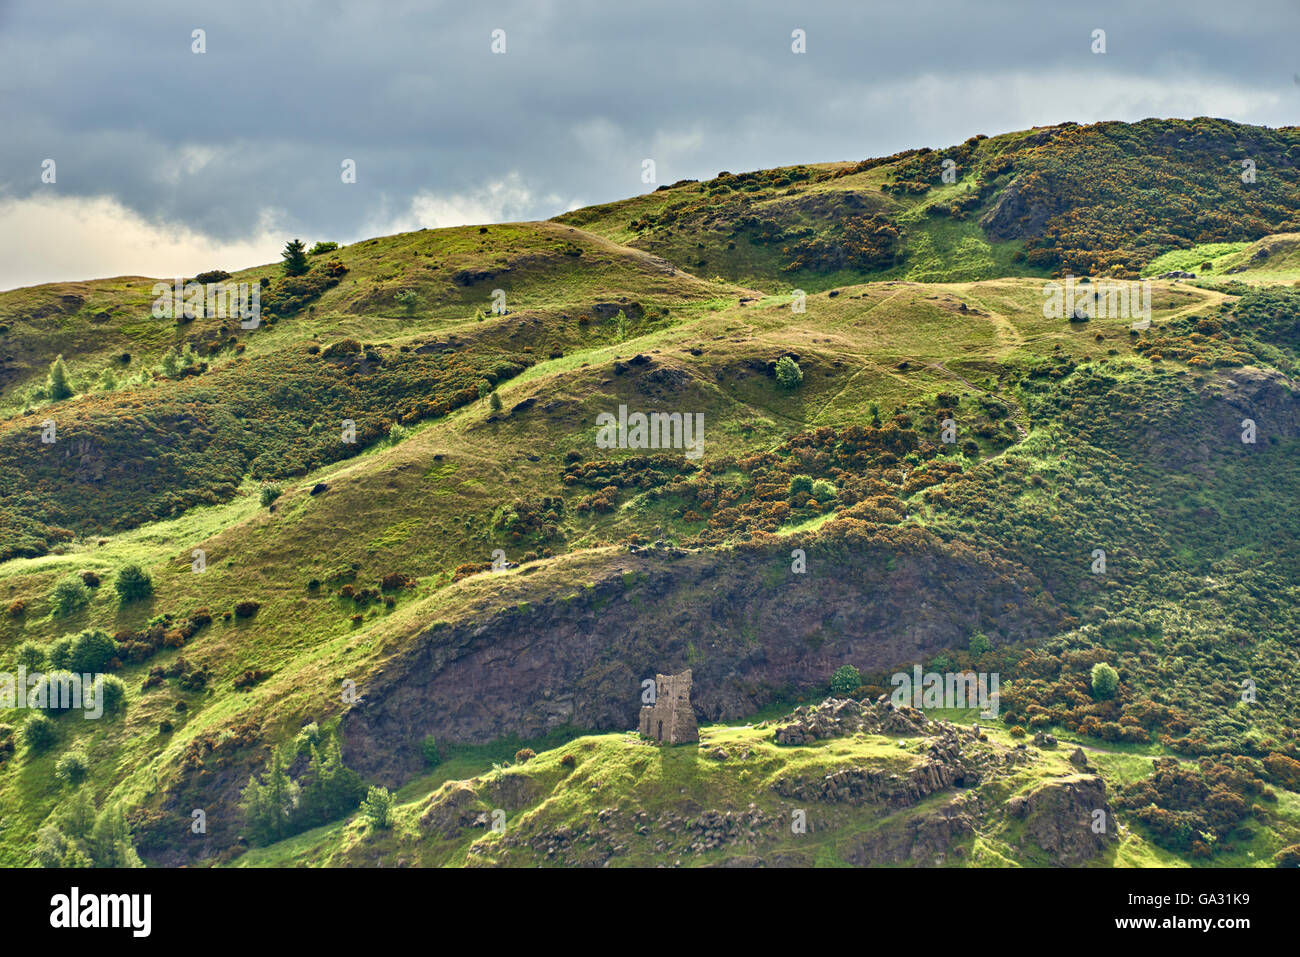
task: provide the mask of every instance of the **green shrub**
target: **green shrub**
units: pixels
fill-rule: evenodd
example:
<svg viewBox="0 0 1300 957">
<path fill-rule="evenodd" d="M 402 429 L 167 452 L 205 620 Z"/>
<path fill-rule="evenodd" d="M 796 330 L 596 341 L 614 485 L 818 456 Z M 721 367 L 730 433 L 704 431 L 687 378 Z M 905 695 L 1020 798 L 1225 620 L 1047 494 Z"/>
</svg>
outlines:
<svg viewBox="0 0 1300 957">
<path fill-rule="evenodd" d="M 28 702 L 31 707 L 38 707 L 46 715 L 56 715 L 68 711 L 81 703 L 73 701 L 74 687 L 81 687 L 82 702 L 90 691 L 89 687 L 82 682 L 81 675 L 63 670 L 42 673 L 28 689 Z M 35 702 L 45 702 L 39 705 Z"/>
<path fill-rule="evenodd" d="M 972 654 L 979 655 L 985 654 L 991 649 L 992 645 L 989 637 L 981 632 L 977 632 L 970 638 L 968 647 Z"/>
<path fill-rule="evenodd" d="M 418 305 L 419 297 L 413 290 L 403 290 L 395 294 L 394 299 L 397 305 L 401 306 L 408 315 L 413 314 Z"/>
<path fill-rule="evenodd" d="M 91 597 L 89 590 L 79 576 L 71 575 L 59 581 L 56 585 L 52 595 L 53 610 L 56 616 L 66 616 L 88 605 Z"/>
<path fill-rule="evenodd" d="M 266 484 L 261 487 L 260 494 L 260 504 L 264 507 L 268 507 L 281 496 L 282 492 L 281 487 L 271 484 Z"/>
<path fill-rule="evenodd" d="M 812 483 L 811 494 L 819 503 L 828 503 L 833 501 L 837 498 L 838 492 L 834 484 L 827 480 L 823 479 L 819 479 Z"/>
<path fill-rule="evenodd" d="M 63 783 L 75 786 L 81 783 L 87 776 L 90 768 L 89 759 L 83 751 L 74 750 L 66 753 L 57 760 L 55 767 L 55 775 Z"/>
<path fill-rule="evenodd" d="M 368 791 L 365 799 L 361 805 L 361 812 L 372 828 L 385 829 L 392 827 L 393 798 L 387 788 L 371 786 Z"/>
<path fill-rule="evenodd" d="M 318 746 L 321 740 L 321 733 L 318 723 L 310 722 L 302 727 L 295 740 L 296 754 L 309 754 L 313 746 Z"/>
<path fill-rule="evenodd" d="M 802 383 L 803 373 L 797 362 L 789 356 L 782 356 L 776 364 L 775 375 L 778 382 L 784 389 L 791 390 L 796 388 Z"/>
<path fill-rule="evenodd" d="M 66 635 L 51 643 L 46 658 L 48 666 L 52 669 L 57 670 L 68 669 L 71 659 L 71 652 L 74 636 Z"/>
<path fill-rule="evenodd" d="M 88 629 L 75 637 L 70 648 L 67 669 L 77 673 L 98 673 L 107 670 L 112 659 L 117 655 L 118 649 L 116 642 L 105 631 L 98 629 Z"/>
<path fill-rule="evenodd" d="M 57 735 L 55 723 L 52 719 L 41 713 L 34 713 L 29 717 L 22 730 L 22 737 L 24 745 L 35 754 L 41 754 L 51 749 L 57 741 Z"/>
<path fill-rule="evenodd" d="M 813 479 L 807 475 L 796 475 L 790 480 L 789 489 L 789 494 L 792 496 L 802 493 L 812 493 L 813 487 Z"/>
<path fill-rule="evenodd" d="M 149 597 L 153 592 L 153 586 L 151 578 L 138 564 L 128 564 L 118 573 L 114 586 L 119 598 L 119 602 L 123 605 Z"/>
<path fill-rule="evenodd" d="M 30 672 L 39 670 L 44 665 L 47 653 L 44 646 L 34 641 L 28 640 L 20 644 L 16 650 L 17 662 Z"/>
<path fill-rule="evenodd" d="M 102 706 L 105 714 L 115 713 L 125 707 L 127 688 L 121 679 L 113 675 L 102 675 Z"/>
<path fill-rule="evenodd" d="M 308 255 L 314 256 L 329 252 L 336 251 L 339 247 L 338 243 L 333 241 L 317 241 L 309 251 Z"/>
<path fill-rule="evenodd" d="M 1096 662 L 1091 671 L 1091 687 L 1094 698 L 1101 700 L 1113 698 L 1118 689 L 1119 676 L 1116 670 L 1110 665 L 1104 662 Z"/>
<path fill-rule="evenodd" d="M 862 675 L 856 667 L 846 664 L 837 669 L 833 674 L 830 681 L 830 689 L 833 694 L 842 696 L 853 693 L 862 683 Z"/>
<path fill-rule="evenodd" d="M 442 758 L 434 736 L 426 736 L 421 743 L 421 751 L 424 762 L 427 767 L 435 767 L 441 762 Z"/>
</svg>

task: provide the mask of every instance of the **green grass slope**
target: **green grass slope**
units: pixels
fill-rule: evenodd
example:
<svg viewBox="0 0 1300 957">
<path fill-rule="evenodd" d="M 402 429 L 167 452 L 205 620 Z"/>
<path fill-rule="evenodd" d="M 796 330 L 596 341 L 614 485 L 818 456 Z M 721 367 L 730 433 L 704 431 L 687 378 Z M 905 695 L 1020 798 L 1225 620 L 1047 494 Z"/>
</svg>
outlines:
<svg viewBox="0 0 1300 957">
<path fill-rule="evenodd" d="M 1004 710 L 989 739 L 1012 750 L 1026 728 L 1088 745 L 1122 830 L 1099 864 L 1266 863 L 1298 840 L 1297 582 L 1295 510 L 1300 294 L 1290 287 L 1293 135 L 1210 120 L 1041 129 L 871 161 L 721 176 L 536 223 L 421 231 L 365 241 L 319 257 L 296 284 L 271 265 L 236 272 L 229 281 L 267 282 L 260 329 L 205 315 L 182 323 L 150 316 L 152 281 L 137 276 L 0 293 L 0 595 L 0 672 L 29 660 L 54 668 L 61 638 L 99 628 L 115 642 L 107 669 L 125 683 L 125 706 L 98 720 L 56 716 L 52 747 L 29 746 L 25 711 L 0 714 L 0 863 L 32 864 L 37 831 L 75 841 L 80 802 L 123 808 L 146 862 L 502 864 L 701 862 L 1053 864 L 1042 828 L 1008 814 L 1011 798 L 1077 772 L 1047 750 L 969 808 L 955 789 L 894 810 L 825 804 L 834 834 L 787 839 L 788 800 L 771 788 L 788 774 L 915 765 L 887 734 L 812 749 L 776 747 L 753 713 L 820 696 L 837 666 L 860 666 L 862 696 L 888 692 L 890 673 L 916 665 L 1001 673 Z M 1143 272 L 1197 271 L 1197 282 L 1153 281 L 1151 328 L 1118 315 L 1073 322 L 1043 314 L 1049 272 Z M 706 743 L 665 751 L 616 733 L 631 724 L 642 677 L 693 667 Z M 703 415 L 703 457 L 597 448 L 597 415 L 619 408 Z M 275 752 L 304 793 L 270 842 L 240 806 L 251 775 L 269 775 Z M 358 819 L 352 779 L 323 767 L 334 742 L 367 783 L 400 787 L 393 831 L 374 834 Z M 697 850 L 699 818 L 748 812 L 761 809 L 767 837 Z M 1233 199 L 1216 171 L 1243 151 L 1269 160 L 1266 189 Z M 900 850 L 898 828 L 955 817 L 970 822 L 952 842 Z M 1223 194 L 1187 208 L 1141 199 L 1151 175 Z M 560 840 L 609 807 L 634 807 L 648 819 L 602 821 L 601 857 Z M 454 796 L 468 823 L 440 838 L 419 821 Z M 152 576 L 150 596 L 121 605 L 113 587 L 128 564 Z M 54 402 L 43 389 L 53 355 L 63 354 L 75 395 Z M 792 549 L 808 552 L 817 600 L 792 590 Z M 91 580 L 82 607 L 60 607 L 55 586 L 70 578 Z M 1118 669 L 1117 694 L 1094 696 L 1090 669 L 1100 661 Z M 429 735 L 446 760 L 432 775 L 410 770 Z M 510 797 L 505 839 L 476 823 Z M 788 389 L 774 375 L 782 356 L 796 360 L 803 379 Z M 1127 203 L 1138 217 L 1092 233 Z M 208 831 L 190 830 L 192 809 L 207 809 Z M 1108 553 L 1105 574 L 1090 571 L 1095 548 Z M 538 757 L 505 766 L 524 745 Z M 85 755 L 80 783 L 67 756 Z"/>
</svg>

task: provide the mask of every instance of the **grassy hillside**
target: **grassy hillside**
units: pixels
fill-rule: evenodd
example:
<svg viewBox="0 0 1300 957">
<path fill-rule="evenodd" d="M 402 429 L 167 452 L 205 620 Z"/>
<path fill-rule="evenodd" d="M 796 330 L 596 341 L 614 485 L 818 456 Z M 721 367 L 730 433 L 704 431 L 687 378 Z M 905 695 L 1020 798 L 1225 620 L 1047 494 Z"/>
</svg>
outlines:
<svg viewBox="0 0 1300 957">
<path fill-rule="evenodd" d="M 773 291 L 796 288 L 818 290 L 862 280 L 960 281 L 1018 275 L 1108 275 L 1135 277 L 1160 253 L 1210 243 L 1242 242 L 1295 229 L 1300 201 L 1300 129 L 1270 130 L 1202 117 L 1194 121 L 1149 120 L 1138 123 L 1063 124 L 993 137 L 976 136 L 959 145 L 937 150 L 926 148 L 856 163 L 810 165 L 740 174 L 723 172 L 710 181 L 682 181 L 632 199 L 574 211 L 556 219 L 653 252 L 698 275 L 723 277 Z"/>
<path fill-rule="evenodd" d="M 154 320 L 150 279 L 131 277 L 0 292 L 5 364 L 0 376 L 0 670 L 55 670 L 85 660 L 123 680 L 124 703 L 98 720 L 53 715 L 50 740 L 35 746 L 28 710 L 0 715 L 0 863 L 77 862 L 87 813 L 122 811 L 145 863 L 578 863 L 1055 864 L 1262 864 L 1300 841 L 1295 559 L 1300 302 L 1292 283 L 1293 230 L 1295 134 L 1208 120 L 1042 129 L 876 160 L 717 176 L 538 223 L 417 231 L 324 252 L 298 280 L 267 264 L 227 280 L 263 283 L 264 322 L 255 330 L 215 317 Z M 778 745 L 772 724 L 799 701 L 820 702 L 837 667 L 860 670 L 850 697 L 874 699 L 912 665 L 1001 674 L 1002 716 L 960 758 L 935 758 L 939 728 L 842 734 L 834 744 Z M 1151 328 L 1133 329 L 1135 316 L 1046 317 L 1049 272 L 1190 270 L 1198 280 L 1153 280 Z M 805 841 L 788 832 L 790 804 L 827 773 L 908 773 L 925 761 L 985 769 L 893 806 L 822 795 Z M 631 737 L 643 678 L 690 667 L 705 740 L 698 747 L 658 748 Z M 619 410 L 702 415 L 703 451 L 600 448 L 598 416 Z M 1104 792 L 1117 826 L 1115 844 L 1080 842 L 1060 810 Z M 1260 157 L 1257 194 L 1203 198 L 1235 149 Z M 374 829 L 355 809 L 369 785 L 395 789 L 394 827 Z M 270 823 L 249 778 L 301 793 Z M 1040 732 L 1090 747 L 1087 773 L 1045 743 L 1017 749 Z M 123 602 L 116 589 L 129 565 L 149 575 L 150 593 Z M 61 354 L 72 394 L 57 399 L 47 377 Z M 1094 694 L 1092 667 L 1116 668 L 1115 694 Z M 1174 185 L 1148 203 L 1148 176 Z M 503 807 L 510 824 L 491 833 L 491 812 Z"/>
</svg>

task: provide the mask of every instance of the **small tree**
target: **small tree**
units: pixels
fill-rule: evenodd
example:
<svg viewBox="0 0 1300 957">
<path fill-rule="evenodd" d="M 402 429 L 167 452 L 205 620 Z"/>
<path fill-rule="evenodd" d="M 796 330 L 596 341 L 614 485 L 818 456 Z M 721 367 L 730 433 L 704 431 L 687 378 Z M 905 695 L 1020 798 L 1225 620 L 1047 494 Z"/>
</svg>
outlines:
<svg viewBox="0 0 1300 957">
<path fill-rule="evenodd" d="M 119 802 L 105 807 L 96 818 L 91 835 L 91 845 L 93 858 L 96 868 L 137 868 L 143 865 L 133 845 L 131 833 L 125 819 L 124 810 Z"/>
<path fill-rule="evenodd" d="M 90 602 L 90 592 L 80 577 L 75 575 L 71 575 L 61 580 L 56 584 L 52 597 L 53 611 L 58 616 L 66 616 L 84 607 Z"/>
<path fill-rule="evenodd" d="M 284 273 L 289 276 L 298 276 L 306 273 L 310 268 L 305 251 L 305 245 L 301 240 L 295 239 L 286 244 L 282 257 L 283 261 L 282 266 Z"/>
<path fill-rule="evenodd" d="M 434 736 L 430 735 L 425 737 L 421 743 L 421 751 L 424 762 L 427 767 L 433 767 L 438 765 L 442 759 L 441 754 Z"/>
<path fill-rule="evenodd" d="M 802 382 L 803 376 L 802 371 L 797 362 L 789 356 L 782 356 L 777 362 L 775 372 L 778 383 L 787 390 L 792 390 L 798 387 Z"/>
<path fill-rule="evenodd" d="M 337 741 L 331 738 L 321 742 L 319 746 L 312 744 L 308 747 L 311 756 L 298 812 L 294 817 L 294 830 L 320 825 L 355 811 L 367 791 L 359 774 L 343 765 Z"/>
<path fill-rule="evenodd" d="M 339 248 L 338 243 L 333 241 L 317 241 L 308 253 L 312 256 L 320 255 L 326 252 L 332 252 Z"/>
<path fill-rule="evenodd" d="M 856 667 L 846 664 L 837 669 L 831 677 L 830 688 L 832 694 L 841 695 L 851 694 L 862 684 L 861 674 Z"/>
<path fill-rule="evenodd" d="M 502 407 L 502 401 L 495 390 L 491 393 L 489 403 L 492 411 L 501 411 Z"/>
<path fill-rule="evenodd" d="M 60 353 L 51 364 L 48 375 L 47 388 L 50 398 L 56 402 L 70 397 L 75 394 L 70 384 L 62 355 Z"/>
<path fill-rule="evenodd" d="M 153 593 L 152 579 L 139 565 L 131 564 L 126 566 L 119 572 L 115 582 L 115 589 L 118 595 L 120 604 L 125 605 L 148 597 Z"/>
<path fill-rule="evenodd" d="M 972 654 L 981 655 L 989 651 L 992 647 L 991 642 L 987 635 L 981 632 L 977 632 L 970 638 L 968 647 Z"/>
<path fill-rule="evenodd" d="M 66 753 L 57 760 L 55 767 L 55 775 L 60 781 L 73 786 L 80 784 L 86 777 L 89 771 L 89 760 L 83 751 L 74 750 Z"/>
<path fill-rule="evenodd" d="M 280 489 L 277 485 L 268 484 L 261 487 L 260 494 L 260 502 L 263 507 L 268 507 L 282 494 Z"/>
<path fill-rule="evenodd" d="M 1113 698 L 1117 691 L 1119 678 L 1117 671 L 1110 665 L 1104 662 L 1097 662 L 1091 670 L 1091 687 L 1094 698 L 1101 700 Z"/>
<path fill-rule="evenodd" d="M 98 703 L 105 714 L 115 713 L 125 707 L 127 690 L 124 682 L 117 675 L 101 675 L 97 679 L 100 683 L 102 697 Z"/>
<path fill-rule="evenodd" d="M 412 290 L 404 290 L 398 292 L 394 298 L 396 303 L 403 308 L 405 312 L 409 315 L 413 314 L 418 305 L 418 295 Z"/>
<path fill-rule="evenodd" d="M 269 844 L 288 835 L 291 817 L 298 804 L 301 789 L 287 774 L 284 760 L 278 748 L 272 752 L 271 765 L 261 782 L 251 775 L 240 805 L 244 809 L 251 838 L 259 844 Z"/>
<path fill-rule="evenodd" d="M 33 640 L 27 640 L 18 646 L 16 652 L 18 663 L 26 668 L 28 672 L 38 671 L 44 665 L 46 658 L 46 648 Z"/>
<path fill-rule="evenodd" d="M 71 647 L 75 637 L 71 635 L 65 635 L 51 643 L 46 656 L 49 667 L 54 670 L 64 670 L 68 668 L 71 657 Z"/>
<path fill-rule="evenodd" d="M 22 730 L 23 743 L 35 754 L 41 754 L 51 749 L 57 741 L 56 725 L 51 718 L 42 713 L 34 713 L 29 717 Z"/>
<path fill-rule="evenodd" d="M 371 786 L 368 791 L 365 799 L 361 805 L 362 814 L 373 828 L 380 829 L 386 829 L 392 827 L 392 814 L 393 802 L 391 794 L 387 788 Z"/>
<path fill-rule="evenodd" d="M 78 634 L 71 645 L 67 668 L 75 673 L 92 674 L 105 671 L 118 651 L 117 644 L 107 632 L 100 629 L 89 629 Z"/>
</svg>

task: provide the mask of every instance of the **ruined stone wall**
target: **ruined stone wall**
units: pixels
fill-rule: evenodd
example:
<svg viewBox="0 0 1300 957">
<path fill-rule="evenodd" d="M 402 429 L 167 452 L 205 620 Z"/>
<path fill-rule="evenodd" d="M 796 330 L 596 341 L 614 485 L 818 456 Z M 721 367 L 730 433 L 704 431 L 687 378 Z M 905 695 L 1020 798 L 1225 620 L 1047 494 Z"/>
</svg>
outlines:
<svg viewBox="0 0 1300 957">
<path fill-rule="evenodd" d="M 678 675 L 656 675 L 656 700 L 654 705 L 643 707 L 640 714 L 640 730 L 641 734 L 669 744 L 681 744 L 698 741 L 698 727 L 690 699 L 692 673 L 689 669 Z"/>
</svg>

